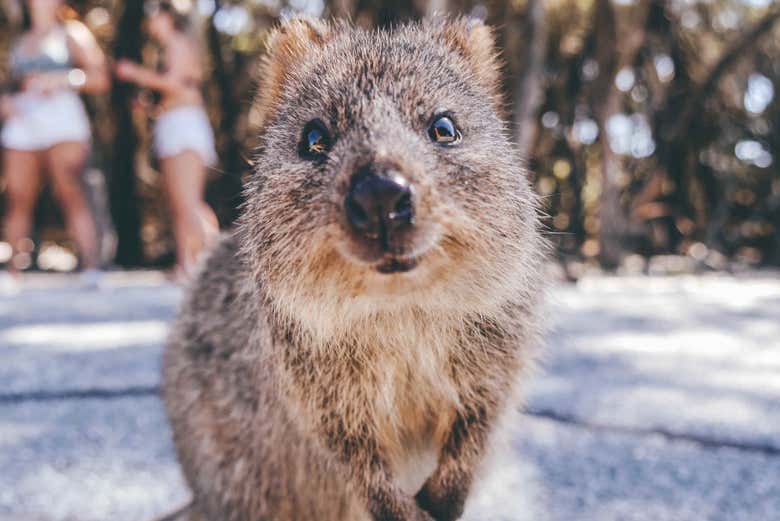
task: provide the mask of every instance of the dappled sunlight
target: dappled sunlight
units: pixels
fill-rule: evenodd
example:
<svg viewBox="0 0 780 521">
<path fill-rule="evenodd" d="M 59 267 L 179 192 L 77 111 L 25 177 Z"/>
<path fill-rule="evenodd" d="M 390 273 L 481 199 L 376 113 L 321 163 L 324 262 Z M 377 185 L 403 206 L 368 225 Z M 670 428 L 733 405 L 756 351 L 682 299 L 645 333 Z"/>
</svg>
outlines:
<svg viewBox="0 0 780 521">
<path fill-rule="evenodd" d="M 624 519 L 635 521 L 701 521 L 702 516 L 719 521 L 772 519 L 751 514 L 780 511 L 777 477 L 780 473 L 780 461 L 761 452 L 780 448 L 780 305 L 780 279 L 758 274 L 751 277 L 587 277 L 577 285 L 563 285 L 552 289 L 550 315 L 554 319 L 540 369 L 525 383 L 531 415 L 510 416 L 507 447 L 499 447 L 489 464 L 496 470 L 478 481 L 465 521 L 602 521 Z M 15 301 L 7 300 L 8 314 L 0 315 L 0 398 L 0 469 L 0 500 L 0 514 L 28 514 L 51 521 L 134 521 L 154 518 L 185 502 L 189 494 L 176 465 L 167 419 L 156 395 L 162 346 L 181 291 L 166 285 L 154 287 L 147 275 L 135 286 L 117 277 L 117 288 L 95 293 L 68 287 L 45 290 L 45 281 Z M 90 396 L 95 390 L 114 392 L 112 399 L 62 398 L 69 392 Z M 726 447 L 704 449 L 698 440 L 749 447 L 745 452 Z M 53 398 L 40 401 L 23 398 L 42 392 Z M 131 389 L 142 389 L 142 395 L 122 394 Z M 496 513 L 486 519 L 481 512 Z"/>
<path fill-rule="evenodd" d="M 780 507 L 776 478 L 780 470 L 780 463 L 767 456 L 730 449 L 707 450 L 697 443 L 685 441 L 670 442 L 662 436 L 612 432 L 608 429 L 591 429 L 577 425 L 562 426 L 556 422 L 526 417 L 517 438 L 519 465 L 532 464 L 534 469 L 532 476 L 546 488 L 552 499 L 546 506 L 549 514 L 538 521 L 615 521 L 620 520 L 643 521 L 762 520 L 774 519 L 773 513 Z"/>
<path fill-rule="evenodd" d="M 44 425 L 38 422 L 24 422 L 8 421 L 4 419 L 0 421 L 0 449 L 7 450 L 12 450 L 15 445 L 20 445 L 25 441 L 31 438 L 40 436 L 45 432 L 46 428 Z"/>
<path fill-rule="evenodd" d="M 774 87 L 772 81 L 765 76 L 759 73 L 753 73 L 748 78 L 748 86 L 744 96 L 744 105 L 747 110 L 754 114 L 759 114 L 763 112 L 773 100 L 774 96 Z"/>
<path fill-rule="evenodd" d="M 50 511 L 50 520 L 68 520 L 78 516 L 80 521 L 100 521 L 114 518 L 118 512 L 136 512 L 140 520 L 152 519 L 164 513 L 176 503 L 171 499 L 170 483 L 182 480 L 175 468 L 169 464 L 156 469 L 130 472 L 122 465 L 106 465 L 112 455 L 103 453 L 90 458 L 81 456 L 76 465 L 61 470 L 53 465 L 43 465 L 33 474 L 27 476 L 17 486 L 28 492 L 21 503 L 32 512 L 46 510 Z M 83 516 L 85 501 L 90 505 L 90 514 Z M 184 491 L 178 494 L 181 504 L 188 498 Z"/>
<path fill-rule="evenodd" d="M 483 479 L 477 482 L 473 494 L 468 503 L 463 519 L 465 521 L 484 521 L 484 513 L 490 511 L 493 515 L 490 520 L 525 521 L 534 521 L 551 518 L 547 507 L 549 493 L 540 473 L 532 461 L 527 461 L 519 454 L 514 454 L 507 449 L 507 452 L 496 455 Z M 517 422 L 523 421 L 518 417 Z"/>
<path fill-rule="evenodd" d="M 584 421 L 646 429 L 661 429 L 765 444 L 780 448 L 780 430 L 771 419 L 780 414 L 780 280 L 769 278 L 742 279 L 722 276 L 704 277 L 595 277 L 583 279 L 577 286 L 562 286 L 553 292 L 557 316 L 544 365 L 549 374 L 542 373 L 531 385 L 531 407 L 572 415 Z"/>
<path fill-rule="evenodd" d="M 168 426 L 160 403 L 154 397 L 137 400 L 59 402 L 55 404 L 29 404 L 3 409 L 4 422 L 0 422 L 0 428 L 10 427 L 15 439 L 0 437 L 0 469 L 0 519 L 7 512 L 18 512 L 39 520 L 38 512 L 46 512 L 47 521 L 62 521 L 76 519 L 88 521 L 153 519 L 187 500 L 188 495 L 174 459 Z"/>
<path fill-rule="evenodd" d="M 152 388 L 158 384 L 160 355 L 172 319 L 181 296 L 181 290 L 165 282 L 159 273 L 142 272 L 127 274 L 110 274 L 105 288 L 98 291 L 86 291 L 74 286 L 73 279 L 59 275 L 28 276 L 25 280 L 26 288 L 18 298 L 0 299 L 0 352 L 3 362 L 0 366 L 0 393 L 54 393 L 100 389 Z"/>
<path fill-rule="evenodd" d="M 780 327 L 768 319 L 747 320 L 744 326 L 746 331 L 735 331 L 719 330 L 702 326 L 692 327 L 688 330 L 674 332 L 672 336 L 669 332 L 618 332 L 606 338 L 598 338 L 597 342 L 585 337 L 577 344 L 586 344 L 589 351 L 605 353 L 634 353 L 665 356 L 671 356 L 680 361 L 712 363 L 726 361 L 733 366 L 753 365 L 750 360 L 757 355 L 765 362 L 767 355 L 764 351 L 754 352 L 761 343 L 770 349 L 775 348 L 776 360 L 780 360 L 780 347 L 770 345 L 780 335 Z M 745 349 L 745 341 L 752 343 L 754 349 Z M 738 360 L 733 359 L 738 356 Z"/>
<path fill-rule="evenodd" d="M 704 519 L 701 505 L 689 505 L 685 504 L 669 505 L 662 501 L 650 499 L 638 499 L 634 496 L 602 501 L 586 519 L 595 521 L 605 519 L 640 519 L 644 520 L 663 519 Z M 635 516 L 636 512 L 641 512 L 640 517 Z M 711 510 L 715 507 L 711 507 L 707 510 Z"/>
<path fill-rule="evenodd" d="M 9 346 L 34 346 L 41 349 L 53 351 L 66 351 L 70 352 L 117 349 L 142 343 L 163 342 L 168 330 L 168 324 L 163 321 L 140 321 L 136 322 L 112 322 L 69 324 L 47 324 L 18 326 L 7 328 L 0 332 L 0 350 Z"/>
<path fill-rule="evenodd" d="M 699 434 L 712 434 L 717 432 L 725 437 L 739 439 L 738 433 L 755 429 L 755 435 L 764 430 L 760 426 L 766 418 L 765 404 L 751 400 L 749 396 L 726 396 L 713 393 L 692 393 L 690 389 L 642 383 L 610 390 L 607 382 L 604 391 L 599 393 L 602 397 L 601 403 L 594 403 L 593 407 L 582 411 L 593 421 L 607 421 L 627 426 L 655 426 L 660 429 L 684 432 L 691 432 L 686 428 L 686 424 L 696 424 Z M 769 429 L 762 437 L 771 438 L 773 429 Z M 725 425 L 729 426 L 725 428 L 715 429 Z"/>
</svg>

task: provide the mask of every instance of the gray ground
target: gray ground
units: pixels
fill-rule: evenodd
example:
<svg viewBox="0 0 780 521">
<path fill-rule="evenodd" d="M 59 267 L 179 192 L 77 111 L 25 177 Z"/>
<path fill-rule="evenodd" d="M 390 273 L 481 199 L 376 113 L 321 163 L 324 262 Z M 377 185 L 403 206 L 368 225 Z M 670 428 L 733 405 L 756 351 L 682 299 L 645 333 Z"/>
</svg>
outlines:
<svg viewBox="0 0 780 521">
<path fill-rule="evenodd" d="M 592 278 L 553 290 L 550 314 L 556 327 L 549 337 L 545 369 L 529 385 L 529 412 L 514 419 L 507 453 L 496 458 L 498 471 L 483 485 L 469 507 L 470 521 L 630 521 L 780 521 L 780 277 L 755 275 L 750 277 Z M 21 296 L 0 299 L 0 520 L 39 521 L 79 520 L 144 521 L 187 500 L 187 495 L 173 457 L 168 428 L 156 392 L 161 343 L 181 293 L 154 274 L 113 274 L 102 292 L 78 291 L 69 278 L 36 276 Z"/>
</svg>

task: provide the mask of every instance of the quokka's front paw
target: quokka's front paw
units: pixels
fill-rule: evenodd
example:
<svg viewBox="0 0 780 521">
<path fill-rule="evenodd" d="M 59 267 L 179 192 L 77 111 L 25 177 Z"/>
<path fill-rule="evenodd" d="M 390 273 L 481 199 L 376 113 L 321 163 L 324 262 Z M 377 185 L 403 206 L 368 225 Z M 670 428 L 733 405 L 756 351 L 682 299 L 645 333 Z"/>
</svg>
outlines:
<svg viewBox="0 0 780 521">
<path fill-rule="evenodd" d="M 417 517 L 414 518 L 414 521 L 437 521 L 433 516 L 426 511 L 420 507 Z"/>
<path fill-rule="evenodd" d="M 425 510 L 411 497 L 405 496 L 394 504 L 386 504 L 373 508 L 369 508 L 373 521 L 437 521 L 430 513 Z"/>
<path fill-rule="evenodd" d="M 456 521 L 462 515 L 464 508 L 466 495 L 464 491 L 450 488 L 438 487 L 428 481 L 416 495 L 415 498 L 419 506 L 431 515 L 435 521 Z"/>
</svg>

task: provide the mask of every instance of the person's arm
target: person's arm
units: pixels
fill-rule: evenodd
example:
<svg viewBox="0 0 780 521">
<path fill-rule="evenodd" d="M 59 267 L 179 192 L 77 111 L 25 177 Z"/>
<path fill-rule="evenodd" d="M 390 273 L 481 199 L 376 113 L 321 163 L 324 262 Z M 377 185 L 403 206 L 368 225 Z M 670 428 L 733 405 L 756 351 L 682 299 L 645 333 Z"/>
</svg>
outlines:
<svg viewBox="0 0 780 521">
<path fill-rule="evenodd" d="M 157 91 L 163 94 L 169 94 L 174 93 L 182 89 L 184 85 L 174 77 L 169 74 L 159 73 L 126 59 L 123 59 L 118 61 L 115 67 L 115 73 L 120 80 L 135 83 L 142 87 Z"/>
<path fill-rule="evenodd" d="M 11 98 L 8 94 L 0 93 L 0 120 L 4 120 L 10 117 L 13 113 L 13 106 Z"/>
<path fill-rule="evenodd" d="M 110 87 L 110 80 L 107 68 L 105 55 L 90 30 L 80 22 L 71 21 L 66 23 L 66 29 L 69 39 L 70 49 L 74 56 L 74 62 L 78 65 L 78 69 L 71 70 L 68 74 L 68 84 L 73 88 L 89 94 L 102 94 L 108 91 Z M 84 74 L 78 73 L 79 69 Z"/>
<path fill-rule="evenodd" d="M 143 87 L 157 91 L 163 94 L 173 94 L 192 87 L 193 83 L 199 84 L 202 76 L 199 59 L 194 49 L 184 38 L 169 43 L 166 47 L 166 63 L 169 64 L 166 73 L 159 73 L 128 60 L 120 60 L 116 67 L 116 74 L 121 80 L 133 82 Z"/>
</svg>

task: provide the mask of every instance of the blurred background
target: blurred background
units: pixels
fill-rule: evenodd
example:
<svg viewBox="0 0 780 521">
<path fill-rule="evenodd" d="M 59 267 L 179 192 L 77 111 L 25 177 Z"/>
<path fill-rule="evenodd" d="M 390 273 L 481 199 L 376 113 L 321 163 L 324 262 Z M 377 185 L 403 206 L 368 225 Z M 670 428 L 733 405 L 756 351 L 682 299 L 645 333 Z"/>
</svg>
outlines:
<svg viewBox="0 0 780 521">
<path fill-rule="evenodd" d="M 780 0 L 525 0 L 478 2 L 454 0 L 196 0 L 192 21 L 209 67 L 205 98 L 221 161 L 209 176 L 207 198 L 225 228 L 236 218 L 257 137 L 257 117 L 251 110 L 259 58 L 265 51 L 265 38 L 278 19 L 298 13 L 350 17 L 361 26 L 385 26 L 439 12 L 477 16 L 494 26 L 504 60 L 507 121 L 544 203 L 546 233 L 556 246 L 557 275 L 578 283 L 557 283 L 552 286 L 543 370 L 527 382 L 527 408 L 510 423 L 510 444 L 491 479 L 479 484 L 466 521 L 770 521 L 780 519 L 780 48 Z M 72 276 L 47 272 L 71 271 L 78 263 L 50 193 L 41 197 L 36 214 L 35 251 L 27 274 L 23 293 L 0 297 L 0 521 L 150 521 L 187 501 L 190 494 L 179 472 L 159 392 L 160 356 L 183 291 L 160 272 L 174 261 L 174 240 L 151 144 L 150 112 L 136 101 L 149 94 L 115 81 L 108 95 L 84 98 L 93 121 L 94 140 L 84 181 L 99 225 L 104 263 L 121 268 L 107 273 L 98 292 L 74 284 Z M 144 31 L 142 0 L 70 2 L 113 62 L 126 57 L 154 68 L 161 56 Z M 19 0 L 0 0 L 0 67 L 6 67 L 9 45 L 23 24 Z M 0 243 L 0 267 L 10 254 L 8 244 Z"/>
<path fill-rule="evenodd" d="M 220 163 L 211 175 L 207 197 L 225 227 L 235 219 L 256 136 L 251 108 L 257 63 L 269 30 L 280 18 L 301 12 L 316 16 L 349 17 L 361 26 L 383 26 L 436 13 L 468 14 L 496 26 L 498 42 L 506 64 L 506 103 L 512 133 L 532 172 L 536 189 L 545 198 L 546 228 L 568 277 L 576 279 L 588 270 L 600 268 L 625 272 L 688 272 L 702 270 L 737 270 L 755 266 L 780 265 L 780 133 L 776 128 L 780 117 L 780 5 L 772 0 L 523 0 L 476 2 L 457 0 L 289 0 L 196 0 L 193 21 L 209 63 L 206 103 L 217 138 Z M 132 108 L 139 93 L 130 85 L 115 82 L 109 95 L 85 99 L 93 118 L 95 139 L 86 180 L 101 230 L 104 261 L 123 267 L 169 266 L 173 259 L 173 241 L 150 148 L 150 126 L 145 109 Z M 125 57 L 153 64 L 159 57 L 143 31 L 143 1 L 70 1 L 112 60 Z M 37 210 L 35 270 L 70 270 L 76 265 L 56 206 L 45 193 Z M 5 67 L 10 43 L 21 27 L 22 15 L 18 0 L 2 0 L 0 12 L 0 64 Z M 0 243 L 0 263 L 10 255 L 8 245 Z"/>
</svg>

